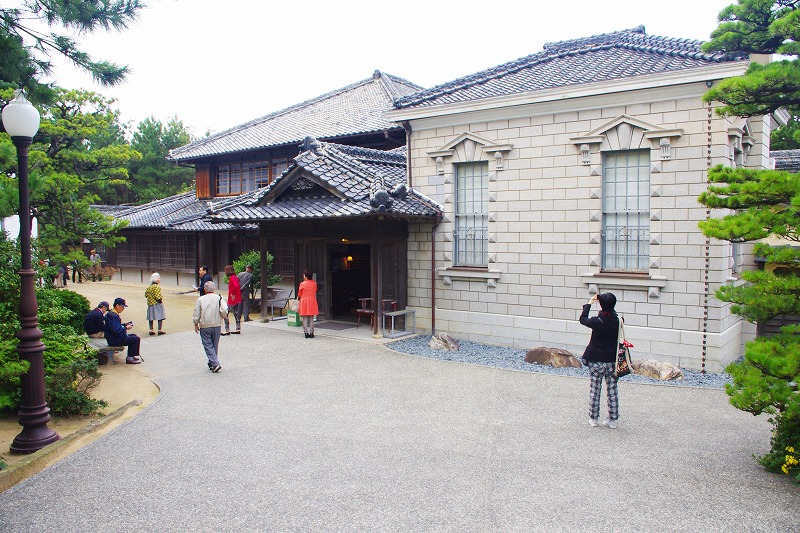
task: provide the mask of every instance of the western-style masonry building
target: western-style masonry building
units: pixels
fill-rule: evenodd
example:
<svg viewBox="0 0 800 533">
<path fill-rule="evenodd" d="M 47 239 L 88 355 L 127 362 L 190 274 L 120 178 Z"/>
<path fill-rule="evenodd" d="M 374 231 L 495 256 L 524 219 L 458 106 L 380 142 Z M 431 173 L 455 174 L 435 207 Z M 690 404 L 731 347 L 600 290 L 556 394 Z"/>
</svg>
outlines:
<svg viewBox="0 0 800 533">
<path fill-rule="evenodd" d="M 409 135 L 409 178 L 414 189 L 444 206 L 443 218 L 438 226 L 420 225 L 409 229 L 409 305 L 416 307 L 419 322 L 459 338 L 524 347 L 558 346 L 581 354 L 587 336 L 576 320 L 581 306 L 593 293 L 614 291 L 636 353 L 688 367 L 718 370 L 743 353 L 743 343 L 753 337 L 755 327 L 730 312 L 730 307 L 713 297 L 721 284 L 737 283 L 741 268 L 755 268 L 750 248 L 704 238 L 697 224 L 711 214 L 696 199 L 707 187 L 707 169 L 716 164 L 768 169 L 771 118 L 722 118 L 701 97 L 717 81 L 744 73 L 749 62 L 744 58 L 702 53 L 699 42 L 650 36 L 641 28 L 546 45 L 540 53 L 398 99 L 388 118 L 408 125 Z"/>
</svg>

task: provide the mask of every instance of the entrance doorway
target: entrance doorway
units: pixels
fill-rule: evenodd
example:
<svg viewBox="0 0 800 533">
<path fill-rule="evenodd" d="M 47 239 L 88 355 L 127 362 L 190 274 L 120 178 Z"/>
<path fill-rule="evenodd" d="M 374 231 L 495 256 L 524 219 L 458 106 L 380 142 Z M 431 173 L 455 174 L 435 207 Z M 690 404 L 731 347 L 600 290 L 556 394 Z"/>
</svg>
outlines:
<svg viewBox="0 0 800 533">
<path fill-rule="evenodd" d="M 356 321 L 356 309 L 360 306 L 359 298 L 366 298 L 372 296 L 370 261 L 371 256 L 369 244 L 336 244 L 329 247 L 331 274 L 330 272 L 331 288 L 331 303 L 330 316 L 335 320 L 341 320 Z"/>
</svg>

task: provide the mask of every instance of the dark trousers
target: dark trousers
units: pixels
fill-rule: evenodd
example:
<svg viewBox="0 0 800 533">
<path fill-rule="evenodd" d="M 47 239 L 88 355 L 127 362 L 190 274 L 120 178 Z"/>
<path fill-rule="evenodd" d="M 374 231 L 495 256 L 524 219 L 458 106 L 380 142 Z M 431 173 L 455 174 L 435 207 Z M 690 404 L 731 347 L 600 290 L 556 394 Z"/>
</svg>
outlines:
<svg viewBox="0 0 800 533">
<path fill-rule="evenodd" d="M 138 357 L 140 352 L 140 345 L 141 339 L 135 334 L 128 334 L 127 338 L 120 342 L 120 345 L 128 346 L 128 352 L 127 357 Z"/>
<path fill-rule="evenodd" d="M 249 321 L 250 319 L 249 317 L 252 304 L 252 301 L 250 297 L 249 293 L 242 295 L 243 299 L 242 304 L 242 316 L 245 321 Z"/>
</svg>

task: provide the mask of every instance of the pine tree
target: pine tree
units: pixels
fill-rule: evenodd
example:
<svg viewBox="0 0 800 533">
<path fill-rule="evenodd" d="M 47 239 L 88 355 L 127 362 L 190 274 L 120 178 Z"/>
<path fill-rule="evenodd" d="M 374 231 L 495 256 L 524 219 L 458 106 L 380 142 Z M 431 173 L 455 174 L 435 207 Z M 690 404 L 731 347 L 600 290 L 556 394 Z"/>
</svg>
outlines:
<svg viewBox="0 0 800 533">
<path fill-rule="evenodd" d="M 71 60 L 76 66 L 89 72 L 95 81 L 108 87 L 121 83 L 128 72 L 128 68 L 105 60 L 96 61 L 80 49 L 77 42 L 65 33 L 89 33 L 101 30 L 124 30 L 135 18 L 144 5 L 140 0 L 31 0 L 20 2 L 17 7 L 0 7 L 0 88 L 16 87 L 23 88 L 32 101 L 41 103 L 51 101 L 53 96 L 53 86 L 40 80 L 51 73 L 52 66 L 49 59 L 52 54 L 60 54 Z M 59 27 L 63 29 L 61 33 L 51 30 Z"/>
<path fill-rule="evenodd" d="M 704 235 L 732 242 L 755 242 L 754 253 L 768 264 L 781 266 L 773 271 L 746 271 L 741 274 L 747 285 L 721 287 L 717 293 L 719 300 L 732 303 L 732 311 L 753 322 L 761 323 L 780 315 L 800 316 L 800 233 L 800 175 L 774 170 L 733 169 L 717 166 L 709 172 L 709 190 L 700 196 L 699 202 L 711 208 L 729 210 L 729 214 L 699 223 Z M 719 15 L 720 24 L 704 48 L 744 54 L 780 54 L 789 58 L 765 64 L 753 62 L 743 76 L 725 80 L 706 93 L 703 99 L 722 103 L 721 114 L 748 117 L 768 114 L 785 107 L 794 112 L 800 104 L 800 63 L 796 57 L 800 52 L 800 1 L 739 0 L 737 4 L 728 6 Z M 759 460 L 768 470 L 778 472 L 784 464 L 787 447 L 800 448 L 800 325 L 782 327 L 780 334 L 769 338 L 760 337 L 747 344 L 744 361 L 728 366 L 734 382 L 726 388 L 733 406 L 756 415 L 767 412 L 774 427 L 771 450 Z M 800 481 L 800 473 L 792 472 L 793 477 Z"/>
</svg>

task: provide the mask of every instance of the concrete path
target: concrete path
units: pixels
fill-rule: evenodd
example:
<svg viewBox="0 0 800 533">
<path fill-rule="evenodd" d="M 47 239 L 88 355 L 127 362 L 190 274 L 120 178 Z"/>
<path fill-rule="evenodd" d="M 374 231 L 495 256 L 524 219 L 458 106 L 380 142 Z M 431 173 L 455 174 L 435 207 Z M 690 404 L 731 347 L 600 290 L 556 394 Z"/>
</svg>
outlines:
<svg viewBox="0 0 800 533">
<path fill-rule="evenodd" d="M 723 391 L 620 384 L 621 417 L 619 430 L 587 426 L 588 381 L 443 362 L 394 353 L 383 346 L 333 337 L 306 339 L 296 331 L 282 331 L 247 322 L 242 335 L 222 338 L 220 374 L 208 372 L 198 336 L 190 332 L 143 339 L 144 366 L 162 389 L 162 397 L 136 418 L 47 470 L 0 495 L 0 531 L 132 531 L 446 531 L 451 532 L 610 531 L 800 531 L 800 490 L 785 477 L 767 473 L 750 457 L 768 449 L 769 423 L 731 408 Z"/>
</svg>

